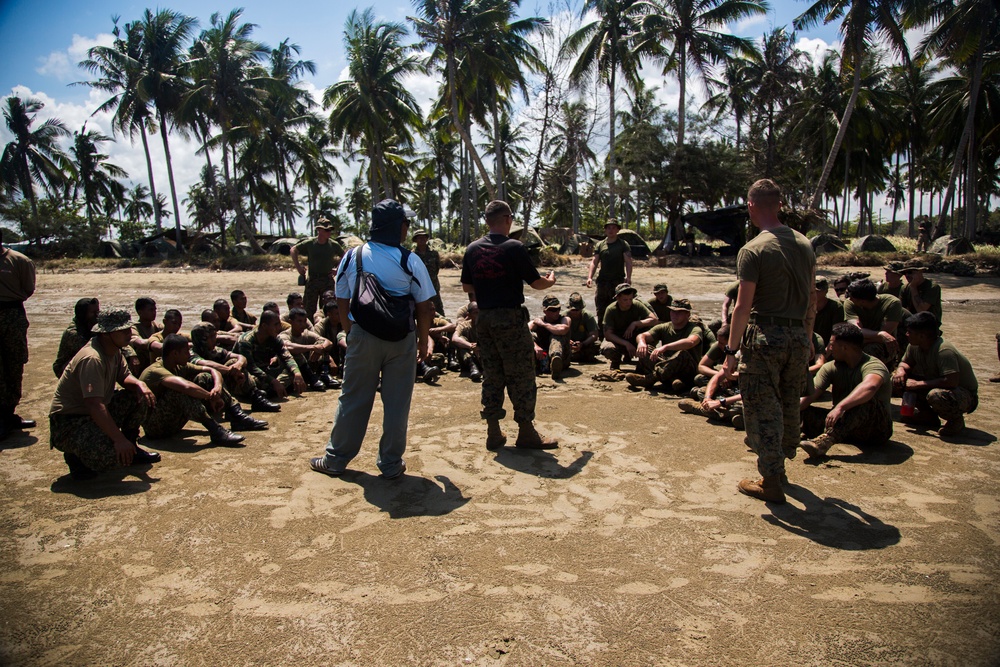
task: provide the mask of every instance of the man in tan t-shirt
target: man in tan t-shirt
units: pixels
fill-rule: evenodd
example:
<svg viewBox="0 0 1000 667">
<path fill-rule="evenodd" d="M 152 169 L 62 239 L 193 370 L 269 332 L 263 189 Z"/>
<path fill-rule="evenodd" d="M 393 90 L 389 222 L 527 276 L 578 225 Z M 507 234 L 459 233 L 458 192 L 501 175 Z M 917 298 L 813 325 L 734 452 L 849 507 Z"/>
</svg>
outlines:
<svg viewBox="0 0 1000 667">
<path fill-rule="evenodd" d="M 140 449 L 136 443 L 141 423 L 155 403 L 155 397 L 146 385 L 131 374 L 121 352 L 131 340 L 132 321 L 127 310 L 109 310 L 100 312 L 93 330 L 94 336 L 71 360 L 61 376 L 50 409 L 50 446 L 62 452 L 74 480 L 90 479 L 100 471 L 122 465 L 154 463 L 160 461 L 160 454 Z"/>
<path fill-rule="evenodd" d="M 739 366 L 739 384 L 743 399 L 745 424 L 749 446 L 758 454 L 758 470 L 763 478 L 756 480 L 744 479 L 737 486 L 741 493 L 766 501 L 781 502 L 785 500 L 781 485 L 785 459 L 794 457 L 799 441 L 799 399 L 805 387 L 810 344 L 815 316 L 815 256 L 808 240 L 801 234 L 782 224 L 777 217 L 781 206 L 781 191 L 773 181 L 763 178 L 752 185 L 748 194 L 748 209 L 752 224 L 761 232 L 738 252 L 737 273 L 740 282 L 736 304 L 730 323 L 730 344 L 723 349 L 727 356 L 723 367 L 727 377 L 732 377 L 737 368 L 736 353 L 743 349 Z"/>
</svg>

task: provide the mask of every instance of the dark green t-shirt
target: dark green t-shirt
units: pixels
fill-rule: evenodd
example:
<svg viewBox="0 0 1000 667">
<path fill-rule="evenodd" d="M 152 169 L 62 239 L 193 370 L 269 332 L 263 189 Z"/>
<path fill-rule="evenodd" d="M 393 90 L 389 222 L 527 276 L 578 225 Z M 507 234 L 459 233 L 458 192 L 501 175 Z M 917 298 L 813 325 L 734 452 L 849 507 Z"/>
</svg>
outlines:
<svg viewBox="0 0 1000 667">
<path fill-rule="evenodd" d="M 845 321 L 859 320 L 861 328 L 877 331 L 881 331 L 885 322 L 900 322 L 903 317 L 903 310 L 900 300 L 888 294 L 876 295 L 876 303 L 871 307 L 865 308 L 848 298 L 844 303 Z"/>
<path fill-rule="evenodd" d="M 740 281 L 752 282 L 756 285 L 751 312 L 758 315 L 794 319 L 804 319 L 811 301 L 814 288 L 815 255 L 809 241 L 801 234 L 784 225 L 775 229 L 763 231 L 740 250 L 737 257 L 737 274 Z"/>
<path fill-rule="evenodd" d="M 910 368 L 910 373 L 916 378 L 927 380 L 939 379 L 954 373 L 959 373 L 959 386 L 978 396 L 978 381 L 968 359 L 952 344 L 939 337 L 926 353 L 913 345 L 908 345 L 902 361 Z"/>
<path fill-rule="evenodd" d="M 596 279 L 599 282 L 618 284 L 625 280 L 625 256 L 631 254 L 630 246 L 619 236 L 614 242 L 609 244 L 607 239 L 600 241 L 594 251 L 599 260 L 599 267 Z"/>
<path fill-rule="evenodd" d="M 942 300 L 941 287 L 926 278 L 917 289 L 919 295 L 922 300 L 930 303 L 930 307 L 929 312 L 933 313 L 940 324 L 942 316 Z M 916 313 L 917 311 L 914 305 L 911 291 L 908 285 L 901 290 L 900 300 L 903 307 L 911 313 Z"/>
<path fill-rule="evenodd" d="M 196 376 L 202 372 L 206 372 L 205 368 L 196 365 L 192 363 L 187 363 L 178 367 L 175 371 L 171 371 L 164 366 L 162 359 L 155 362 L 143 371 L 139 379 L 147 385 L 154 395 L 160 397 L 166 389 L 163 385 L 163 381 L 170 377 L 176 376 L 192 382 Z"/>
<path fill-rule="evenodd" d="M 900 298 L 901 294 L 900 293 L 905 287 L 902 282 L 894 286 L 890 286 L 887 282 L 883 281 L 878 284 L 877 291 L 878 294 L 888 294 Z"/>
<path fill-rule="evenodd" d="M 576 321 L 571 320 L 569 337 L 571 341 L 580 342 L 584 340 L 592 334 L 598 334 L 598 325 L 596 317 L 587 310 L 582 310 L 580 319 Z"/>
<path fill-rule="evenodd" d="M 318 243 L 314 237 L 301 242 L 295 246 L 298 253 L 307 255 L 308 277 L 313 278 L 328 276 L 336 269 L 338 258 L 343 255 L 343 249 L 340 244 L 331 238 L 324 244 Z"/>
<path fill-rule="evenodd" d="M 834 324 L 845 322 L 844 304 L 840 300 L 827 298 L 827 302 L 823 308 L 818 308 L 815 320 L 814 331 L 822 337 L 824 344 L 829 342 Z"/>
<path fill-rule="evenodd" d="M 609 329 L 621 338 L 630 324 L 649 318 L 651 314 L 651 312 L 645 303 L 639 299 L 634 299 L 630 308 L 624 311 L 618 308 L 617 302 L 612 302 L 606 309 L 603 322 L 605 329 Z"/>
<path fill-rule="evenodd" d="M 867 354 L 863 354 L 860 363 L 854 368 L 849 367 L 846 363 L 833 361 L 828 362 L 821 367 L 817 373 L 814 384 L 816 390 L 825 389 L 832 386 L 833 401 L 834 405 L 838 404 L 845 398 L 869 375 L 877 375 L 882 378 L 882 383 L 875 395 L 875 399 L 883 403 L 888 411 L 890 405 L 892 389 L 889 370 L 880 360 Z"/>
<path fill-rule="evenodd" d="M 695 358 L 696 362 L 701 359 L 704 338 L 702 328 L 695 323 L 689 321 L 683 328 L 676 329 L 672 322 L 658 324 L 649 330 L 646 335 L 648 346 L 656 347 L 684 339 L 692 335 L 696 335 L 700 341 L 687 351 Z"/>
</svg>

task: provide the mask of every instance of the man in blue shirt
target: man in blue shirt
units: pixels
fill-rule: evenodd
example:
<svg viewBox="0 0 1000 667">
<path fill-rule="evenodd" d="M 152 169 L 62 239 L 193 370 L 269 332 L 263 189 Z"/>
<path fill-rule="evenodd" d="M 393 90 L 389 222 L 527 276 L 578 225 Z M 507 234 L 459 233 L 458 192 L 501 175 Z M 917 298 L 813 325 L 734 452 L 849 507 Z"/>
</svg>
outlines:
<svg viewBox="0 0 1000 667">
<path fill-rule="evenodd" d="M 384 416 L 377 463 L 384 479 L 397 479 L 407 470 L 402 456 L 405 451 L 408 419 L 417 363 L 430 355 L 432 343 L 428 334 L 434 310 L 433 298 L 436 293 L 424 264 L 415 254 L 407 254 L 405 271 L 401 263 L 403 256 L 400 244 L 406 237 L 409 225 L 403 206 L 388 198 L 376 204 L 372 214 L 371 241 L 344 255 L 337 273 L 336 295 L 341 322 L 347 337 L 344 377 L 334 424 L 324 455 L 310 460 L 312 470 L 332 476 L 340 476 L 359 451 L 365 434 L 380 378 Z M 399 341 L 384 340 L 356 324 L 349 310 L 357 281 L 357 257 L 360 252 L 364 272 L 374 274 L 382 288 L 391 295 L 411 298 L 415 302 L 416 328 Z"/>
</svg>

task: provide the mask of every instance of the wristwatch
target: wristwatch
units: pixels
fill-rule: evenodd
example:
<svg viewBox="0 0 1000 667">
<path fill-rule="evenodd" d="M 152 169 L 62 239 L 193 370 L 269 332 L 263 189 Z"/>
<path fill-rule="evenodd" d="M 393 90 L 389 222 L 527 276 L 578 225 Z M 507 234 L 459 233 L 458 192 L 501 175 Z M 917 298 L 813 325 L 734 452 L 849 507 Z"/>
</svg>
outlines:
<svg viewBox="0 0 1000 667">
<path fill-rule="evenodd" d="M 734 356 L 737 354 L 738 350 L 734 350 L 727 345 L 723 347 L 723 351 L 725 355 L 730 356 Z"/>
</svg>

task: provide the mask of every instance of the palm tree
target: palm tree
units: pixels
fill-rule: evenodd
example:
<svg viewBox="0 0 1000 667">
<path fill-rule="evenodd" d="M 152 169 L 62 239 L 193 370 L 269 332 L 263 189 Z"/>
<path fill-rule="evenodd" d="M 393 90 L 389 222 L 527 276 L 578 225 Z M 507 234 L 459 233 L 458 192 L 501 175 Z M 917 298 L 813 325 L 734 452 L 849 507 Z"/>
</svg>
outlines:
<svg viewBox="0 0 1000 667">
<path fill-rule="evenodd" d="M 916 211 L 915 201 L 916 181 L 923 160 L 927 142 L 928 126 L 927 118 L 931 102 L 929 86 L 940 70 L 939 66 L 930 62 L 925 58 L 918 58 L 907 64 L 901 64 L 894 68 L 894 80 L 892 87 L 897 93 L 898 112 L 902 119 L 901 127 L 902 137 L 908 157 L 907 174 L 908 214 L 908 235 L 912 237 L 915 233 L 914 218 Z"/>
<path fill-rule="evenodd" d="M 736 129 L 735 143 L 736 151 L 740 150 L 743 123 L 751 113 L 755 96 L 753 90 L 750 86 L 748 78 L 751 61 L 743 58 L 730 58 L 726 62 L 722 77 L 718 78 L 710 78 L 706 80 L 706 86 L 711 95 L 706 101 L 703 108 L 707 110 L 714 110 L 716 120 L 727 112 L 732 114 Z"/>
<path fill-rule="evenodd" d="M 641 53 L 634 48 L 642 32 L 642 22 L 656 7 L 647 0 L 585 0 L 581 9 L 581 18 L 591 11 L 597 13 L 597 19 L 581 27 L 567 38 L 561 49 L 564 56 L 578 54 L 569 78 L 575 85 L 579 85 L 587 73 L 596 73 L 598 79 L 607 84 L 609 93 L 609 151 L 608 156 L 609 216 L 616 217 L 615 166 L 615 138 L 617 79 L 619 72 L 623 75 L 625 83 L 632 91 L 637 90 L 639 81 L 638 71 L 641 66 Z"/>
<path fill-rule="evenodd" d="M 151 191 L 142 184 L 138 184 L 127 191 L 125 205 L 123 211 L 125 218 L 131 222 L 135 223 L 139 223 L 154 215 L 154 208 L 149 200 Z"/>
<path fill-rule="evenodd" d="M 7 98 L 3 113 L 7 127 L 14 138 L 6 146 L 0 159 L 0 175 L 8 193 L 18 192 L 29 201 L 36 226 L 38 222 L 38 211 L 35 189 L 36 183 L 46 187 L 59 185 L 66 180 L 66 172 L 72 172 L 72 166 L 68 158 L 58 145 L 59 138 L 70 134 L 62 121 L 54 118 L 45 121 L 35 129 L 35 116 L 45 105 L 34 97 L 23 100 L 19 96 L 12 95 Z"/>
<path fill-rule="evenodd" d="M 87 131 L 85 123 L 81 131 L 74 133 L 74 140 L 71 149 L 76 165 L 77 178 L 74 187 L 73 199 L 76 199 L 78 190 L 82 190 L 86 215 L 93 231 L 97 228 L 95 217 L 100 210 L 102 201 L 109 197 L 114 198 L 116 179 L 127 178 L 125 170 L 107 161 L 108 155 L 100 153 L 99 145 L 113 139 L 94 130 Z"/>
<path fill-rule="evenodd" d="M 157 197 L 146 128 L 155 131 L 155 122 L 147 103 L 138 95 L 138 83 L 142 74 L 142 57 L 141 53 L 142 37 L 141 24 L 134 22 L 126 23 L 123 35 L 117 23 L 118 18 L 114 17 L 114 27 L 112 33 L 115 39 L 111 46 L 95 46 L 88 50 L 88 57 L 79 65 L 100 78 L 82 84 L 112 95 L 96 109 L 92 115 L 113 110 L 112 127 L 113 134 L 123 134 L 133 141 L 136 134 L 140 135 L 146 161 L 149 189 L 153 197 Z M 157 232 L 162 231 L 162 222 L 157 210 L 155 222 Z"/>
<path fill-rule="evenodd" d="M 375 21 L 373 9 L 369 8 L 362 12 L 352 11 L 345 24 L 344 42 L 348 60 L 349 79 L 330 85 L 323 94 L 323 107 L 330 108 L 329 127 L 334 140 L 344 142 L 345 148 L 358 141 L 362 143 L 369 158 L 369 181 L 371 189 L 377 198 L 398 196 L 399 182 L 391 180 L 389 160 L 386 152 L 391 137 L 395 135 L 397 144 L 409 146 L 413 143 L 412 130 L 421 128 L 422 120 L 416 100 L 402 83 L 403 76 L 424 71 L 419 59 L 402 42 L 408 31 L 403 24 Z"/>
<path fill-rule="evenodd" d="M 235 176 L 229 167 L 236 168 L 236 156 L 232 133 L 233 128 L 245 122 L 249 123 L 261 114 L 266 87 L 273 82 L 261 64 L 268 58 L 270 51 L 268 47 L 252 39 L 252 34 L 257 26 L 251 23 L 240 23 L 243 9 L 235 9 L 224 17 L 218 13 L 211 14 L 209 29 L 203 31 L 190 50 L 192 87 L 184 101 L 184 106 L 202 110 L 220 128 L 221 134 L 219 138 L 223 153 L 223 174 L 227 195 L 235 198 L 230 204 L 235 211 L 238 230 L 246 235 L 255 252 L 263 252 L 245 216 L 241 200 L 234 185 Z"/>
<path fill-rule="evenodd" d="M 142 38 L 139 50 L 143 70 L 137 84 L 137 90 L 141 99 L 152 103 L 156 110 L 166 161 L 175 225 L 177 248 L 182 252 L 180 213 L 168 137 L 169 133 L 168 119 L 172 118 L 179 108 L 186 89 L 185 71 L 186 67 L 185 47 L 197 25 L 196 19 L 171 10 L 161 9 L 154 13 L 146 8 L 139 26 Z"/>
<path fill-rule="evenodd" d="M 972 138 L 976 119 L 976 112 L 983 80 L 984 66 L 989 59 L 992 65 L 992 76 L 996 77 L 997 51 L 1000 47 L 1000 8 L 995 0 L 936 0 L 928 3 L 913 3 L 913 10 L 907 14 L 907 25 L 923 25 L 935 20 L 939 21 L 921 43 L 918 54 L 934 53 L 945 57 L 968 80 L 968 106 L 963 129 L 956 151 L 937 227 L 943 229 L 946 213 L 954 195 L 956 179 L 964 157 L 968 157 L 969 175 L 967 182 L 973 193 L 976 180 L 975 142 Z M 965 234 L 972 240 L 975 230 L 975 196 L 967 197 Z M 971 152 L 966 156 L 969 147 Z"/>
<path fill-rule="evenodd" d="M 637 48 L 659 55 L 665 62 L 664 72 L 677 69 L 680 89 L 677 140 L 679 145 L 684 145 L 685 130 L 686 88 L 689 65 L 704 80 L 709 79 L 712 66 L 725 62 L 734 54 L 753 59 L 757 54 L 751 40 L 720 31 L 730 23 L 746 18 L 767 13 L 768 7 L 766 0 L 657 0 L 659 8 L 644 19 L 643 26 L 646 36 Z M 671 43 L 669 52 L 661 46 L 665 43 Z"/>
<path fill-rule="evenodd" d="M 889 46 L 907 58 L 905 44 L 898 20 L 900 0 L 818 0 L 794 21 L 793 26 L 798 30 L 809 28 L 821 20 L 826 24 L 844 18 L 839 31 L 844 38 L 841 62 L 843 71 L 853 69 L 853 80 L 852 91 L 840 122 L 837 134 L 808 207 L 814 209 L 818 207 L 838 153 L 846 135 L 851 116 L 856 105 L 861 86 L 862 58 L 870 52 L 877 37 L 887 39 Z"/>
<path fill-rule="evenodd" d="M 547 144 L 547 149 L 551 152 L 557 166 L 561 165 L 564 169 L 563 177 L 569 182 L 571 195 L 572 217 L 572 228 L 575 233 L 580 232 L 580 209 L 578 189 L 580 170 L 596 161 L 596 156 L 590 147 L 588 142 L 591 126 L 589 119 L 590 111 L 583 101 L 563 102 L 560 109 L 560 117 L 554 124 L 554 132 Z"/>
</svg>

